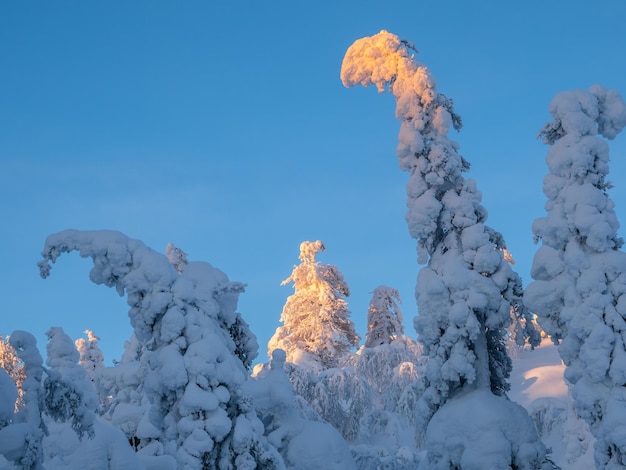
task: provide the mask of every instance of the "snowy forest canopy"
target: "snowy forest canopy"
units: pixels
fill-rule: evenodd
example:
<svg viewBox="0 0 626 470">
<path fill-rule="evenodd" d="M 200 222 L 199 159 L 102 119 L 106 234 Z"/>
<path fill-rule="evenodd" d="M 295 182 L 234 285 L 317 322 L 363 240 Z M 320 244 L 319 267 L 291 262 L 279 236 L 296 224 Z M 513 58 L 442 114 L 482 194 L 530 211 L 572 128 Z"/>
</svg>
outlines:
<svg viewBox="0 0 626 470">
<path fill-rule="evenodd" d="M 606 139 L 614 139 L 626 125 L 626 106 L 618 92 L 598 86 L 558 94 L 548 107 L 553 119 L 538 134 L 549 147 L 544 185 L 546 214 L 531 223 L 538 245 L 527 289 L 513 268 L 502 233 L 489 226 L 476 181 L 464 177 L 470 165 L 448 133 L 463 126 L 451 99 L 440 93 L 429 69 L 415 59 L 415 46 L 383 31 L 355 42 L 346 52 L 340 76 L 345 87 L 372 85 L 396 98 L 395 116 L 401 123 L 397 153 L 400 168 L 408 174 L 406 219 L 410 236 L 416 239 L 419 270 L 415 294 L 420 314 L 414 319 L 416 336 L 403 331 L 400 292 L 383 284 L 373 291 L 367 314 L 368 328 L 362 346 L 348 310 L 349 283 L 336 265 L 319 263 L 317 256 L 326 249 L 322 241 L 304 241 L 300 247 L 300 262 L 284 282 L 295 289 L 284 305 L 280 326 L 267 345 L 267 362 L 254 365 L 260 345 L 236 304 L 245 287 L 208 263 L 188 260 L 187 253 L 170 243 L 164 255 L 116 231 L 64 231 L 47 237 L 39 266 L 43 278 L 62 254 L 76 251 L 93 262 L 90 279 L 126 297 L 133 332 L 120 363 L 106 368 L 94 331 L 73 342 L 59 326 L 49 328 L 45 363 L 32 333 L 16 330 L 0 342 L 0 468 L 293 469 L 509 469 L 589 468 L 624 468 L 626 462 L 626 265 L 613 202 L 608 195 L 609 148 Z M 564 363 L 570 402 L 539 401 L 526 408 L 509 399 L 512 356 L 539 346 L 545 333 L 553 340 Z"/>
</svg>

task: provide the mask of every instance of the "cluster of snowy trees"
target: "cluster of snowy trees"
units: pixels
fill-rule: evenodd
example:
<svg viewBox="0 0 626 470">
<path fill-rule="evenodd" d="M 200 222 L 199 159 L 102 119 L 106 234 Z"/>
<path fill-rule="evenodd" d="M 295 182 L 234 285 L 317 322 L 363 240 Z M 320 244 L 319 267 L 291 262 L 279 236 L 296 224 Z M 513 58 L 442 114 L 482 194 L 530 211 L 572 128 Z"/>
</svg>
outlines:
<svg viewBox="0 0 626 470">
<path fill-rule="evenodd" d="M 554 119 L 539 134 L 550 147 L 545 185 L 547 215 L 532 224 L 539 245 L 532 269 L 533 282 L 524 290 L 501 233 L 486 224 L 487 218 L 476 183 L 463 175 L 470 167 L 447 133 L 462 126 L 451 100 L 439 93 L 430 71 L 414 59 L 414 46 L 383 30 L 377 35 L 358 40 L 347 50 L 340 76 L 345 86 L 372 85 L 396 97 L 396 116 L 401 122 L 397 154 L 401 169 L 409 173 L 406 218 L 410 235 L 417 240 L 418 278 L 415 292 L 419 313 L 414 320 L 416 339 L 404 333 L 400 293 L 388 285 L 374 288 L 367 315 L 368 327 L 363 344 L 350 318 L 348 283 L 335 265 L 319 263 L 317 256 L 326 249 L 321 241 L 304 241 L 300 247 L 300 262 L 283 284 L 293 284 L 294 293 L 286 299 L 278 328 L 267 346 L 268 362 L 253 367 L 260 346 L 236 305 L 245 287 L 208 263 L 189 261 L 185 252 L 170 243 L 164 255 L 118 232 L 68 230 L 47 237 L 39 267 L 44 279 L 60 255 L 74 251 L 94 262 L 89 278 L 126 296 L 133 333 L 119 362 L 107 368 L 93 331 L 73 342 L 60 327 L 49 328 L 45 364 L 33 335 L 19 330 L 0 340 L 0 469 L 78 468 L 155 469 L 470 469 L 477 468 L 545 470 L 555 468 L 536 421 L 541 412 L 532 414 L 507 398 L 512 362 L 506 348 L 512 344 L 536 347 L 541 339 L 532 315 L 560 348 L 573 401 L 573 413 L 587 423 L 595 441 L 596 468 L 624 468 L 626 463 L 626 265 L 612 201 L 608 197 L 608 145 L 602 137 L 613 139 L 626 125 L 626 106 L 619 93 L 599 87 L 559 94 L 549 107 Z"/>
</svg>

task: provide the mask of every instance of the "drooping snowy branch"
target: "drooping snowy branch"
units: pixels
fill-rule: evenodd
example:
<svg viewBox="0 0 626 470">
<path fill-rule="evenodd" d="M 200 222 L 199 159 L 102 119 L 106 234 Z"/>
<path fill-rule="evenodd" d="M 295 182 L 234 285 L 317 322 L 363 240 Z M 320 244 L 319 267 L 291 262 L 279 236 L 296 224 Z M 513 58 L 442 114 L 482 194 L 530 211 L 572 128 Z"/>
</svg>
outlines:
<svg viewBox="0 0 626 470">
<path fill-rule="evenodd" d="M 618 92 L 595 85 L 589 90 L 566 91 L 556 96 L 548 108 L 554 119 L 545 125 L 538 135 L 550 146 L 547 158 L 549 173 L 544 180 L 544 192 L 548 199 L 545 206 L 547 214 L 533 223 L 533 232 L 541 244 L 534 258 L 531 273 L 534 280 L 526 289 L 526 302 L 538 316 L 540 324 L 559 346 L 559 351 L 566 366 L 565 377 L 570 384 L 576 412 L 587 421 L 596 439 L 595 458 L 597 468 L 618 468 L 626 465 L 626 359 L 626 255 L 619 250 L 624 241 L 616 234 L 619 226 L 612 201 L 608 196 L 609 146 L 600 136 L 612 139 L 626 126 L 626 105 Z"/>
</svg>

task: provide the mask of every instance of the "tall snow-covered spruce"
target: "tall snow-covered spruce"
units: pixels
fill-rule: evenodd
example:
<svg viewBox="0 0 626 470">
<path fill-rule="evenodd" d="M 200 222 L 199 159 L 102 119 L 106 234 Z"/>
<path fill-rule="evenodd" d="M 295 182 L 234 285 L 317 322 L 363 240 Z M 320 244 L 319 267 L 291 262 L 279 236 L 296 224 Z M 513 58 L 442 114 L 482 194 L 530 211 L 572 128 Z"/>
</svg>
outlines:
<svg viewBox="0 0 626 470">
<path fill-rule="evenodd" d="M 559 352 L 566 366 L 565 378 L 569 384 L 576 412 L 588 422 L 596 439 L 595 462 L 598 469 L 626 468 L 626 254 L 619 250 L 623 242 L 616 234 L 619 226 L 614 210 L 614 204 L 607 194 L 610 185 L 606 179 L 609 169 L 609 146 L 603 138 L 612 139 L 626 126 L 626 105 L 618 92 L 596 85 L 587 90 L 568 91 L 558 94 L 548 108 L 554 119 L 543 127 L 539 134 L 550 147 L 546 160 L 550 172 L 544 179 L 544 192 L 548 199 L 545 206 L 547 215 L 534 221 L 533 232 L 541 244 L 534 258 L 531 273 L 534 280 L 526 289 L 526 304 L 538 314 L 540 324 L 559 346 Z"/>
<path fill-rule="evenodd" d="M 538 439 L 528 415 L 505 397 L 511 365 L 504 343 L 511 317 L 513 290 L 519 278 L 504 259 L 502 235 L 485 225 L 487 213 L 480 203 L 481 197 L 474 181 L 463 177 L 470 164 L 458 153 L 459 145 L 447 137 L 450 128 L 461 129 L 461 119 L 454 111 L 452 101 L 436 91 L 435 81 L 428 69 L 414 60 L 415 47 L 385 30 L 375 35 L 357 40 L 347 51 L 342 64 L 341 79 L 346 87 L 375 85 L 379 92 L 390 91 L 396 98 L 396 118 L 401 120 L 397 155 L 401 169 L 410 174 L 407 190 L 407 223 L 411 236 L 417 240 L 418 263 L 428 265 L 419 271 L 416 289 L 419 315 L 415 320 L 415 326 L 428 358 L 425 376 L 425 391 L 418 403 L 418 413 L 424 424 L 429 423 L 426 438 L 428 453 L 420 468 L 436 469 L 465 468 L 481 465 L 485 468 L 548 468 L 544 447 Z M 477 413 L 474 433 L 462 431 L 461 414 L 449 412 L 485 402 L 492 408 L 504 411 L 502 416 Z M 505 439 L 495 441 L 480 431 L 497 428 Z M 449 428 L 459 439 L 451 439 L 443 430 Z M 476 452 L 476 448 L 489 449 L 483 453 Z M 517 417 L 513 426 L 510 417 Z"/>
<path fill-rule="evenodd" d="M 238 296 L 243 290 L 244 284 L 229 281 L 224 273 L 204 262 L 186 262 L 184 269 L 177 270 L 165 256 L 150 249 L 141 242 L 114 231 L 83 231 L 67 230 L 48 237 L 39 265 L 43 277 L 49 276 L 52 262 L 65 252 L 78 251 L 82 257 L 91 257 L 94 265 L 89 276 L 93 282 L 115 288 L 120 295 L 126 294 L 130 308 L 129 315 L 135 336 L 143 346 L 140 371 L 144 378 L 143 389 L 151 406 L 146 421 L 141 423 L 137 430 L 139 452 L 146 457 L 164 457 L 163 465 L 175 459 L 179 469 L 283 469 L 283 457 L 265 440 L 263 427 L 242 387 L 248 376 L 247 362 L 256 355 L 256 350 L 247 349 L 256 346 L 256 340 L 236 310 Z"/>
</svg>

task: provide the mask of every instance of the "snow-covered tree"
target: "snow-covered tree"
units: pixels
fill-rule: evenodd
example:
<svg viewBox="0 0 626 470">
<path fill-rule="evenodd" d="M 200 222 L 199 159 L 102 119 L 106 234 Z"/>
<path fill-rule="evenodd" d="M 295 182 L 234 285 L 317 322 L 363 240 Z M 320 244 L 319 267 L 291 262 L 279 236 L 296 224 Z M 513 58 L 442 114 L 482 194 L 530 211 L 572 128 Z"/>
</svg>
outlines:
<svg viewBox="0 0 626 470">
<path fill-rule="evenodd" d="M 352 358 L 357 375 L 368 384 L 371 390 L 371 404 L 368 410 L 362 414 L 360 424 L 359 445 L 352 449 L 358 457 L 359 468 L 404 468 L 415 466 L 414 453 L 423 433 L 417 432 L 415 420 L 415 403 L 422 392 L 418 378 L 423 372 L 422 346 L 403 334 L 402 313 L 398 305 L 400 298 L 398 290 L 385 286 L 380 286 L 374 290 L 368 311 L 368 331 L 365 344 Z"/>
<path fill-rule="evenodd" d="M 170 262 L 176 269 L 180 273 L 182 273 L 188 263 L 187 254 L 182 250 L 170 242 L 166 247 L 166 253 L 167 257 Z"/>
<path fill-rule="evenodd" d="M 368 348 L 390 343 L 400 336 L 404 334 L 404 328 L 402 324 L 402 313 L 398 305 L 401 301 L 399 292 L 395 289 L 385 286 L 378 286 L 374 291 L 368 309 L 368 329 L 364 346 Z"/>
<path fill-rule="evenodd" d="M 316 377 L 312 392 L 311 404 L 314 410 L 327 422 L 340 432 L 344 438 L 350 441 L 354 440 L 359 434 L 361 418 L 369 412 L 373 402 L 372 389 L 366 381 L 356 371 L 354 367 L 346 365 L 340 368 L 332 368 L 321 371 Z"/>
<path fill-rule="evenodd" d="M 20 468 L 28 470 L 35 470 L 43 468 L 42 464 L 43 458 L 42 441 L 47 429 L 42 419 L 42 380 L 44 371 L 42 358 L 36 344 L 36 340 L 32 334 L 19 330 L 13 332 L 9 338 L 10 345 L 13 347 L 24 366 L 25 378 L 22 385 L 24 405 L 15 416 L 12 424 L 0 429 L 0 455 Z"/>
<path fill-rule="evenodd" d="M 88 376 L 92 382 L 96 383 L 100 372 L 104 366 L 104 356 L 102 351 L 98 345 L 100 339 L 90 330 L 85 330 L 85 334 L 87 335 L 87 339 L 81 337 L 74 342 L 79 354 L 79 363 L 86 371 Z"/>
<path fill-rule="evenodd" d="M 49 367 L 43 384 L 44 388 L 43 398 L 46 412 L 55 421 L 66 422 L 70 420 L 72 428 L 81 439 L 85 433 L 90 439 L 94 437 L 93 424 L 96 410 L 98 406 L 98 401 L 94 386 L 84 368 L 79 365 L 80 356 L 69 336 L 59 327 L 51 327 L 46 334 L 49 338 L 46 363 Z"/>
<path fill-rule="evenodd" d="M 554 119 L 545 125 L 538 135 L 550 146 L 547 157 L 549 173 L 544 180 L 543 190 L 548 199 L 545 206 L 547 214 L 533 223 L 533 232 L 541 244 L 534 258 L 531 274 L 534 280 L 526 289 L 527 304 L 538 315 L 541 326 L 559 346 L 559 352 L 566 366 L 565 378 L 569 382 L 575 410 L 588 424 L 596 440 L 595 457 L 596 468 L 623 468 L 626 464 L 626 291 L 626 254 L 619 250 L 623 242 L 616 234 L 619 226 L 614 210 L 614 204 L 607 192 L 611 185 L 606 179 L 609 169 L 609 146 L 603 138 L 612 139 L 626 126 L 626 104 L 616 91 L 596 85 L 589 89 L 564 92 L 554 98 L 548 108 Z"/>
<path fill-rule="evenodd" d="M 135 336 L 145 346 L 141 355 L 142 390 L 151 405 L 146 419 L 142 419 L 137 429 L 140 450 L 146 457 L 163 455 L 175 458 L 179 468 L 188 469 L 216 468 L 224 469 L 285 468 L 282 459 L 275 447 L 268 444 L 263 434 L 263 427 L 242 387 L 247 378 L 247 369 L 236 350 L 243 348 L 244 357 L 253 357 L 256 351 L 246 349 L 257 342 L 233 338 L 230 328 L 238 321 L 237 300 L 244 287 L 241 283 L 231 282 L 224 273 L 204 262 L 189 262 L 182 273 L 178 272 L 164 256 L 148 248 L 141 242 L 114 231 L 85 232 L 69 230 L 48 237 L 40 264 L 42 277 L 48 277 L 52 263 L 63 253 L 77 250 L 82 257 L 91 257 L 94 265 L 89 276 L 93 282 L 116 288 L 120 295 L 126 293 L 130 308 L 129 313 Z M 237 329 L 239 335 L 252 335 L 241 323 Z"/>
<path fill-rule="evenodd" d="M 425 376 L 425 390 L 419 402 L 419 413 L 424 423 L 431 421 L 435 412 L 454 398 L 463 396 L 470 407 L 475 396 L 492 396 L 495 406 L 515 408 L 515 416 L 526 416 L 520 425 L 529 432 L 510 435 L 506 439 L 523 439 L 523 442 L 510 442 L 508 452 L 504 447 L 498 448 L 500 463 L 519 465 L 522 446 L 530 446 L 534 453 L 533 464 L 520 468 L 541 468 L 545 449 L 538 440 L 528 415 L 503 397 L 509 386 L 507 380 L 511 370 L 511 361 L 506 351 L 505 340 L 511 319 L 511 292 L 516 278 L 509 263 L 504 260 L 501 235 L 485 225 L 487 212 L 481 204 L 481 195 L 474 181 L 462 176 L 469 168 L 468 162 L 458 153 L 459 145 L 448 137 L 449 129 L 461 129 L 461 118 L 454 112 L 452 100 L 437 92 L 435 80 L 427 68 L 414 60 L 415 47 L 386 31 L 357 40 L 347 51 L 342 64 L 341 79 L 345 86 L 374 84 L 379 92 L 390 91 L 396 98 L 396 116 L 401 122 L 397 155 L 401 169 L 410 174 L 407 190 L 407 223 L 411 236 L 417 240 L 418 263 L 428 263 L 419 273 L 416 290 L 419 314 L 414 323 L 428 360 Z M 438 432 L 427 433 L 429 456 L 423 464 L 428 468 L 453 468 L 463 451 L 458 449 L 454 454 Z M 475 455 L 464 464 L 479 465 Z M 491 421 L 490 426 L 505 425 L 506 416 L 501 423 Z M 442 409 L 439 418 L 450 416 Z"/>
<path fill-rule="evenodd" d="M 15 411 L 16 411 L 23 406 L 23 390 L 22 386 L 25 379 L 25 372 L 24 367 L 15 350 L 11 345 L 8 337 L 4 338 L 0 334 L 0 368 L 7 372 L 8 374 L 14 382 L 18 395 L 15 404 Z"/>
<path fill-rule="evenodd" d="M 345 299 L 350 292 L 341 272 L 333 265 L 321 264 L 315 260 L 317 253 L 326 249 L 320 240 L 314 242 L 306 241 L 300 245 L 300 264 L 295 267 L 290 277 L 283 281 L 283 285 L 293 282 L 294 292 L 286 301 L 280 320 L 284 325 L 278 328 L 268 344 L 268 356 L 275 349 L 283 349 L 287 354 L 287 361 L 319 371 L 337 366 L 344 360 L 350 349 L 357 345 L 360 339 L 355 330 L 354 325 L 349 318 L 350 313 Z"/>
</svg>

